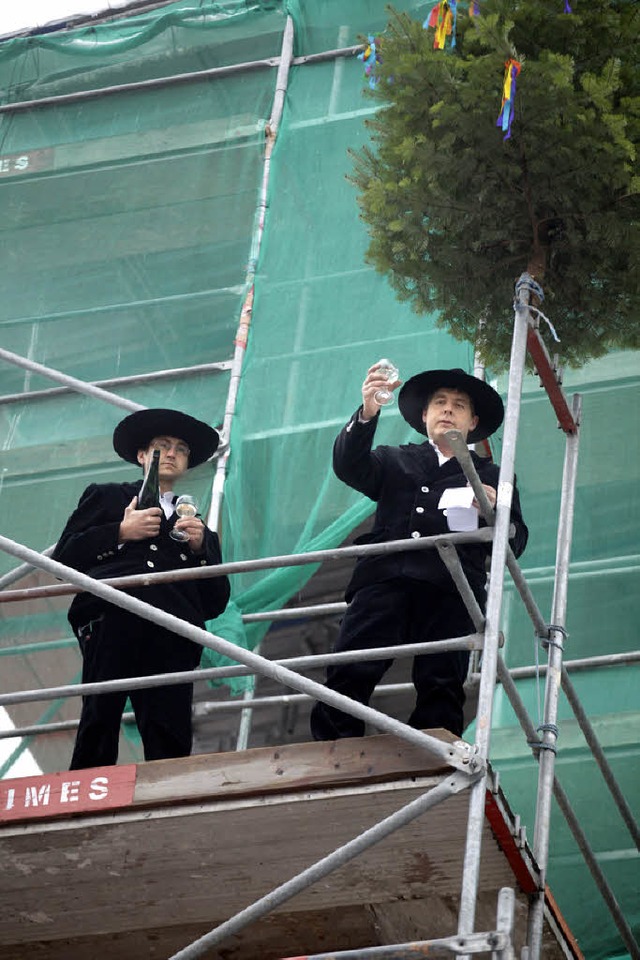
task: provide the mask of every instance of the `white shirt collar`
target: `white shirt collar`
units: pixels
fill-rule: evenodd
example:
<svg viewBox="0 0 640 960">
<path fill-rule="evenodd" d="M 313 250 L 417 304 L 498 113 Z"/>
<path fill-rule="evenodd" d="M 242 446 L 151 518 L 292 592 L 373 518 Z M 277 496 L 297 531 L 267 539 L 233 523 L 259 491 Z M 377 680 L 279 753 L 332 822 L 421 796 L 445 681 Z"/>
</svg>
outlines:
<svg viewBox="0 0 640 960">
<path fill-rule="evenodd" d="M 437 455 L 439 463 L 439 466 L 441 466 L 452 458 L 449 456 L 445 456 L 440 450 L 434 442 L 429 439 L 429 442 L 435 451 Z"/>
<path fill-rule="evenodd" d="M 167 491 L 160 495 L 160 505 L 167 519 L 168 519 L 174 514 L 174 507 L 173 500 L 175 495 L 173 491 Z"/>
</svg>

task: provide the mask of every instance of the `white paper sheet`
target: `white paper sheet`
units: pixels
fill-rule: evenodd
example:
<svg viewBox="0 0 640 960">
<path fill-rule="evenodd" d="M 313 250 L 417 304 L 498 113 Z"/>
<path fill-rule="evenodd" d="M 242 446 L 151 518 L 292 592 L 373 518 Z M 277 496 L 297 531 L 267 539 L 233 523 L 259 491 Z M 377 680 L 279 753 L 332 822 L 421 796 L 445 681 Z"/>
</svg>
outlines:
<svg viewBox="0 0 640 960">
<path fill-rule="evenodd" d="M 446 511 L 447 524 L 451 531 L 470 531 L 478 528 L 478 510 L 471 506 L 474 496 L 472 487 L 457 487 L 445 489 L 437 507 Z"/>
</svg>

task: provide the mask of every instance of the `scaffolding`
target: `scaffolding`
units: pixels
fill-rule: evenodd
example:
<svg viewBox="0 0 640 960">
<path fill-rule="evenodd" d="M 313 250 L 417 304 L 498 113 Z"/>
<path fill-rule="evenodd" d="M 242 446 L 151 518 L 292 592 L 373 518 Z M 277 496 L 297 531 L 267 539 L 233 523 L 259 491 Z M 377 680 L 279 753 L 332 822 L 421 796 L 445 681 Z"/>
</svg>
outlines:
<svg viewBox="0 0 640 960">
<path fill-rule="evenodd" d="M 514 328 L 497 508 L 494 515 L 461 437 L 449 435 L 454 451 L 475 493 L 488 526 L 473 534 L 457 534 L 377 545 L 325 550 L 226 563 L 217 568 L 96 581 L 49 559 L 46 555 L 0 535 L 0 548 L 24 564 L 0 579 L 0 602 L 16 602 L 88 591 L 235 661 L 239 665 L 98 684 L 74 684 L 0 695 L 0 706 L 203 679 L 223 679 L 235 676 L 267 676 L 309 698 L 318 699 L 363 719 L 376 729 L 401 738 L 453 770 L 438 785 L 172 956 L 172 960 L 192 960 L 266 914 L 401 827 L 458 793 L 468 791 L 469 809 L 457 933 L 454 937 L 313 956 L 306 960 L 390 958 L 487 954 L 505 960 L 514 956 L 512 939 L 514 891 L 506 888 L 498 898 L 494 930 L 476 933 L 476 913 L 486 796 L 497 788 L 490 766 L 492 719 L 496 682 L 502 685 L 539 767 L 532 854 L 538 870 L 535 891 L 531 893 L 527 942 L 520 960 L 539 960 L 547 893 L 546 876 L 550 845 L 551 799 L 554 795 L 631 957 L 640 958 L 640 949 L 555 772 L 558 700 L 562 688 L 636 847 L 640 849 L 639 829 L 571 682 L 564 655 L 569 568 L 582 408 L 579 394 L 568 405 L 557 372 L 544 347 L 530 303 L 533 279 L 523 274 L 516 288 Z M 448 568 L 474 622 L 476 634 L 434 643 L 351 654 L 334 654 L 274 661 L 185 623 L 121 592 L 128 587 L 195 577 L 206 577 L 323 563 L 384 552 L 435 548 Z M 446 744 L 434 736 L 413 729 L 375 709 L 358 704 L 301 675 L 307 667 L 367 657 L 404 657 L 455 649 L 481 651 L 475 741 Z M 557 537 L 553 601 L 548 621 L 541 613 L 524 576 L 509 547 L 510 510 L 526 350 L 531 354 L 564 434 L 566 446 Z M 215 530 L 219 524 L 238 394 L 251 323 L 255 272 L 265 224 L 271 159 L 277 137 L 290 66 L 354 55 L 353 46 L 295 59 L 292 17 L 287 18 L 280 58 L 234 65 L 240 71 L 277 67 L 273 107 L 267 127 L 262 181 L 253 244 L 245 278 L 246 295 L 236 336 L 232 361 L 159 371 L 146 377 L 180 378 L 206 371 L 230 375 L 208 521 Z M 501 630 L 505 569 L 509 572 L 547 657 L 543 723 L 537 728 L 529 715 L 499 649 L 504 641 Z M 144 407 L 104 388 L 126 383 L 116 378 L 92 385 L 2 348 L 2 360 L 58 382 L 61 387 L 131 411 Z M 486 614 L 478 608 L 457 556 L 456 546 L 473 540 L 493 543 Z M 244 615 L 245 623 L 327 615 L 345 608 L 341 603 L 318 608 L 294 608 Z M 17 591 L 9 588 L 34 567 L 65 582 Z M 84 97 L 79 93 L 1 106 L 4 112 L 36 109 Z M 6 736 L 25 736 L 73 728 L 73 722 L 18 728 Z M 264 704 L 252 697 L 239 702 L 207 705 L 207 709 L 257 710 Z M 0 402 L 36 399 L 55 391 L 37 391 L 0 397 Z M 130 86 L 86 91 L 86 98 L 130 92 Z M 162 84 L 188 82 L 189 76 L 162 77 Z M 154 85 L 141 81 L 136 89 Z"/>
<path fill-rule="evenodd" d="M 0 600 L 7 601 L 87 590 L 116 605 L 234 659 L 252 671 L 273 677 L 287 686 L 357 716 L 383 732 L 394 734 L 447 763 L 455 772 L 434 789 L 303 872 L 178 953 L 171 960 L 191 960 L 281 904 L 416 817 L 463 789 L 471 793 L 457 936 L 445 939 L 342 953 L 341 957 L 407 957 L 422 949 L 435 956 L 485 954 L 512 957 L 513 890 L 504 889 L 497 907 L 495 930 L 480 935 L 474 928 L 486 794 L 490 786 L 489 761 L 493 696 L 497 677 L 502 682 L 539 764 L 539 781 L 532 853 L 539 868 L 539 889 L 531 898 L 526 960 L 540 960 L 550 833 L 550 798 L 555 795 L 631 956 L 640 956 L 637 944 L 554 771 L 557 734 L 557 704 L 562 685 L 619 810 L 637 847 L 640 833 L 562 663 L 581 407 L 578 394 L 570 411 L 561 391 L 553 401 L 567 439 L 557 543 L 556 580 L 550 622 L 545 622 L 509 547 L 510 511 L 519 416 L 519 401 L 528 339 L 537 337 L 528 302 L 533 279 L 523 274 L 516 290 L 516 305 L 503 452 L 495 516 L 460 433 L 451 430 L 447 436 L 479 502 L 487 527 L 473 533 L 424 538 L 419 542 L 395 541 L 387 544 L 345 548 L 354 555 L 409 549 L 436 549 L 448 567 L 478 632 L 474 635 L 442 642 L 327 657 L 325 663 L 341 658 L 404 656 L 454 649 L 482 650 L 475 744 L 471 747 L 462 740 L 445 746 L 439 740 L 321 686 L 285 664 L 272 663 L 256 653 L 238 650 L 230 643 L 121 592 L 124 587 L 197 576 L 204 578 L 237 572 L 251 564 L 260 568 L 330 559 L 321 555 L 298 555 L 223 565 L 216 568 L 97 581 L 1 536 L 0 547 L 17 558 L 67 581 L 61 585 L 16 591 L 4 590 Z M 548 653 L 543 723 L 536 729 L 499 654 L 501 610 L 505 568 L 510 571 L 539 638 Z M 179 682 L 199 676 L 194 672 L 0 695 L 0 705 Z M 485 617 L 474 598 L 455 550 L 459 543 L 492 540 L 492 548 L 487 607 Z M 538 353 L 538 370 L 550 365 L 545 353 Z M 109 399 L 99 391 L 93 394 L 102 400 Z"/>
</svg>

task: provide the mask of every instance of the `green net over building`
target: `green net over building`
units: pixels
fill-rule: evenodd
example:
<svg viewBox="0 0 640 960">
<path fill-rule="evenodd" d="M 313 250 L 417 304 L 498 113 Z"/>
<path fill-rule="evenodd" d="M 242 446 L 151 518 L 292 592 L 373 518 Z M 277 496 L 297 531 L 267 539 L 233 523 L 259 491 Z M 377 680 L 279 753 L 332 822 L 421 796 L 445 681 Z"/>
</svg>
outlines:
<svg viewBox="0 0 640 960">
<path fill-rule="evenodd" d="M 360 385 L 368 367 L 382 356 L 394 358 L 404 379 L 428 367 L 473 369 L 473 346 L 453 340 L 431 317 L 417 316 L 366 263 L 367 232 L 360 221 L 348 153 L 369 141 L 365 121 L 373 113 L 362 62 L 355 55 L 299 59 L 353 45 L 383 29 L 387 18 L 382 0 L 221 0 L 181 0 L 126 19 L 0 42 L 0 263 L 0 346 L 4 349 L 147 406 L 177 407 L 220 428 L 228 408 L 231 367 L 249 320 L 247 347 L 229 434 L 230 451 L 219 522 L 225 560 L 243 560 L 335 547 L 372 512 L 373 504 L 337 480 L 331 471 L 332 440 L 360 402 Z M 637 652 L 640 615 L 640 380 L 637 354 L 620 352 L 565 375 L 564 390 L 584 397 L 569 595 L 567 660 Z M 3 535 L 40 552 L 55 542 L 88 482 L 136 479 L 112 451 L 111 433 L 125 412 L 115 406 L 58 386 L 47 377 L 0 360 L 0 529 Z M 536 376 L 525 379 L 516 473 L 531 540 L 521 562 L 541 611 L 551 609 L 564 438 Z M 640 861 L 567 705 L 561 701 L 558 771 L 630 925 L 640 932 Z M 78 681 L 82 663 L 66 619 L 66 602 L 43 600 L 0 605 L 0 689 L 4 692 Z M 625 795 L 638 812 L 640 774 L 638 661 L 580 671 L 573 680 Z M 554 809 L 549 880 L 588 960 L 622 955 L 622 943 L 560 814 Z M 281 608 L 303 587 L 315 568 L 298 566 L 233 575 L 233 605 L 211 631 L 253 648 L 261 641 L 268 624 L 241 625 L 240 614 Z M 532 822 L 538 771 L 505 696 L 497 689 L 493 757 L 512 807 Z M 544 658 L 518 596 L 508 581 L 504 617 L 508 667 L 529 666 Z M 270 161 L 266 198 L 264 159 L 286 17 L 294 18 L 295 44 L 282 115 Z M 15 725 L 77 718 L 78 700 L 11 708 Z M 59 769 L 70 749 L 70 735 L 27 741 L 43 770 Z M 206 513 L 212 498 L 215 461 L 191 471 L 186 484 Z M 416 440 L 395 406 L 383 411 L 376 442 Z M 518 680 L 518 688 L 535 720 L 543 681 Z M 405 0 L 395 5 L 424 20 L 432 4 Z M 66 96 L 70 98 L 13 110 L 6 105 Z M 0 554 L 0 576 L 16 567 L 15 557 Z M 145 82 L 145 86 L 92 96 L 90 92 Z M 205 72 L 240 64 L 253 66 L 209 75 Z M 500 433 L 492 441 L 495 460 L 500 460 Z M 219 663 L 208 651 L 202 665 Z M 130 757 L 140 756 L 133 736 Z M 143 376 L 173 370 L 161 379 Z"/>
</svg>

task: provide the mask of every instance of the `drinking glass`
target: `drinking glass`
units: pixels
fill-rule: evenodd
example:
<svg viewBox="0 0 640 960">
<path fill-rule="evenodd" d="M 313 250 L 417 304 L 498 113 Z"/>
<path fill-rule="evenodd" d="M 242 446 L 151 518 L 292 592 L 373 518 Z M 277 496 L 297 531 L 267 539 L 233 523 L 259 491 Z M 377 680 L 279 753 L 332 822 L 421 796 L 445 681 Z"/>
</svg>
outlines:
<svg viewBox="0 0 640 960">
<path fill-rule="evenodd" d="M 399 379 L 399 370 L 391 360 L 384 358 L 378 362 L 378 372 L 385 375 L 387 382 L 393 382 Z M 377 404 L 384 405 L 392 405 L 395 401 L 395 397 L 393 391 L 381 388 L 375 392 L 374 397 Z"/>
<path fill-rule="evenodd" d="M 192 517 L 196 516 L 197 512 L 197 505 L 194 497 L 185 494 L 178 497 L 175 504 L 175 511 L 179 518 Z M 177 541 L 188 541 L 189 537 L 188 532 L 177 530 L 174 526 L 168 536 Z"/>
</svg>

